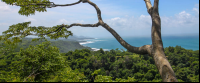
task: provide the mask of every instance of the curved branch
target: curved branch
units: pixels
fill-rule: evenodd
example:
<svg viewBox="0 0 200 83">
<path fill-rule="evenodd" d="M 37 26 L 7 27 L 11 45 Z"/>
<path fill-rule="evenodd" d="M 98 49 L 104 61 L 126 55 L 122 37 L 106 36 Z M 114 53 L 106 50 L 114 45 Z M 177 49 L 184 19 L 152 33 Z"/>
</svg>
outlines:
<svg viewBox="0 0 200 83">
<path fill-rule="evenodd" d="M 136 47 L 132 46 L 122 39 L 118 34 L 119 33 L 117 33 L 110 27 L 105 23 L 103 21 L 101 16 L 101 12 L 97 5 L 89 0 L 84 0 L 84 3 L 87 2 L 91 5 L 96 9 L 99 22 L 101 26 L 102 26 L 110 32 L 117 40 L 121 45 L 131 52 L 141 54 L 149 54 L 150 56 L 151 52 L 151 45 L 145 45 L 141 47 Z"/>
<path fill-rule="evenodd" d="M 109 31 L 117 40 L 121 45 L 131 52 L 139 54 L 149 54 L 150 56 L 151 52 L 151 45 L 146 45 L 139 47 L 132 46 L 125 41 L 119 36 L 117 32 L 114 31 L 116 30 L 114 30 L 105 23 L 103 26 L 103 27 Z"/>
<path fill-rule="evenodd" d="M 99 22 L 95 24 L 85 24 L 75 23 L 68 26 L 64 26 L 67 28 L 71 28 L 69 27 L 75 26 L 88 27 L 97 27 L 101 24 Z"/>
<path fill-rule="evenodd" d="M 83 1 L 87 2 L 91 5 L 96 9 L 98 19 L 100 24 L 103 25 L 104 23 L 101 16 L 101 12 L 97 5 L 89 0 L 85 0 Z"/>
<path fill-rule="evenodd" d="M 45 3 L 53 3 L 48 6 L 51 6 L 49 7 L 45 6 L 45 7 L 38 7 L 41 8 L 46 8 L 46 7 L 49 8 L 60 6 L 69 6 L 78 4 L 83 0 L 78 0 L 80 1 L 70 4 L 55 4 L 54 2 L 50 2 L 38 3 L 30 3 L 27 5 L 23 5 L 13 4 L 11 5 L 22 6 L 36 5 L 48 5 L 48 4 Z"/>
<path fill-rule="evenodd" d="M 39 67 L 38 69 L 34 71 L 33 69 L 33 71 L 26 79 L 25 78 L 23 82 L 27 81 L 29 77 L 31 77 L 34 73 L 38 71 Z"/>
<path fill-rule="evenodd" d="M 148 13 L 151 15 L 152 11 L 152 6 L 150 0 L 143 0 L 145 1 Z"/>
<path fill-rule="evenodd" d="M 58 4 L 54 4 L 55 8 L 57 6 L 69 6 L 78 4 L 83 0 L 78 0 L 80 1 L 70 4 L 66 4 L 60 5 Z"/>
</svg>

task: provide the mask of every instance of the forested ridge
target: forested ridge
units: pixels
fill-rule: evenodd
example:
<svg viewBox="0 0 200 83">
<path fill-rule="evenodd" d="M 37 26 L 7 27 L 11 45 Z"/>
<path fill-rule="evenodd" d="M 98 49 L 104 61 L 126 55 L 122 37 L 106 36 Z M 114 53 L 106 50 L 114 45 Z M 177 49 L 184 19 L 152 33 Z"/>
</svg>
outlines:
<svg viewBox="0 0 200 83">
<path fill-rule="evenodd" d="M 57 44 L 63 46 L 66 41 L 56 41 L 52 42 L 48 41 L 38 41 L 37 43 L 24 40 L 16 46 L 1 43 L 0 48 L 0 82 L 14 82 L 18 81 L 37 82 L 94 82 L 151 82 L 161 82 L 162 80 L 154 61 L 152 57 L 137 54 L 122 50 L 117 49 L 113 49 L 109 51 L 104 51 L 101 49 L 97 51 L 92 51 L 88 49 L 84 49 L 72 51 L 64 52 L 66 53 L 61 53 L 64 49 L 60 49 L 52 44 Z M 179 82 L 199 82 L 199 50 L 194 51 L 185 49 L 180 46 L 174 47 L 168 47 L 164 48 L 165 54 L 171 65 Z M 77 43 L 71 43 L 75 48 Z M 71 40 L 66 42 L 72 42 Z M 21 50 L 15 50 L 19 48 Z"/>
<path fill-rule="evenodd" d="M 78 41 L 77 42 L 78 38 L 74 38 L 74 40 L 67 39 L 63 40 L 59 39 L 58 40 L 50 39 L 47 38 L 51 43 L 52 46 L 54 46 L 58 47 L 61 53 L 65 53 L 69 51 L 75 51 L 76 49 L 80 50 L 78 49 L 85 49 L 83 48 L 91 50 L 93 50 L 89 47 L 88 47 L 80 45 Z M 24 48 L 25 49 L 29 47 L 29 45 L 31 45 L 35 46 L 43 42 L 44 42 L 44 40 L 40 41 L 32 42 L 32 39 L 34 38 L 25 38 L 21 41 L 23 42 L 18 43 L 17 48 L 16 46 L 15 51 L 20 51 L 20 48 Z"/>
</svg>

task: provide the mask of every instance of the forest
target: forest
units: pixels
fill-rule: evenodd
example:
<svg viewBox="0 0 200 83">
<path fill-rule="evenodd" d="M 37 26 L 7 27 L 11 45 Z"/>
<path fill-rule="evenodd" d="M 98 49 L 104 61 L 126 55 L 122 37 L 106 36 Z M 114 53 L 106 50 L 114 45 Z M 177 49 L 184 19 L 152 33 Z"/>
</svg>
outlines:
<svg viewBox="0 0 200 83">
<path fill-rule="evenodd" d="M 113 49 L 109 51 L 103 51 L 102 47 L 99 51 L 93 51 L 89 49 L 85 48 L 81 48 L 80 45 L 76 45 L 73 41 L 42 41 L 34 42 L 27 39 L 17 45 L 11 45 L 4 43 L 0 43 L 0 81 L 3 82 L 63 82 L 162 82 L 162 79 L 152 57 L 149 56 L 132 53 L 131 52 L 117 49 Z M 199 82 L 199 50 L 194 51 L 185 49 L 180 46 L 174 47 L 168 47 L 164 48 L 164 52 L 172 67 L 179 82 Z M 71 45 L 65 50 L 69 50 L 70 48 L 79 47 L 79 49 L 71 51 L 62 51 L 66 49 L 60 49 L 58 45 L 64 46 L 66 43 Z"/>
</svg>

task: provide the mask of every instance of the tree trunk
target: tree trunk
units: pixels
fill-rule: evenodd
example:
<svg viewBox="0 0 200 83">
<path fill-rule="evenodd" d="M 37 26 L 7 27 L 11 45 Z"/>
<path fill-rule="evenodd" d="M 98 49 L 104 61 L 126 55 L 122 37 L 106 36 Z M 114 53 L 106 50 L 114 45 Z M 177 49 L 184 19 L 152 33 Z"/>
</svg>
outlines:
<svg viewBox="0 0 200 83">
<path fill-rule="evenodd" d="M 154 5 L 152 8 L 150 0 L 144 0 L 146 4 L 147 10 L 148 8 L 148 13 L 149 13 L 152 19 L 152 26 L 151 33 L 152 43 L 152 47 L 151 54 L 150 54 L 153 58 L 155 62 L 155 64 L 157 67 L 162 78 L 163 82 L 177 82 L 177 79 L 176 78 L 173 70 L 165 55 L 162 41 L 161 36 L 161 22 L 160 17 L 158 11 L 158 6 L 159 0 L 154 0 Z"/>
</svg>

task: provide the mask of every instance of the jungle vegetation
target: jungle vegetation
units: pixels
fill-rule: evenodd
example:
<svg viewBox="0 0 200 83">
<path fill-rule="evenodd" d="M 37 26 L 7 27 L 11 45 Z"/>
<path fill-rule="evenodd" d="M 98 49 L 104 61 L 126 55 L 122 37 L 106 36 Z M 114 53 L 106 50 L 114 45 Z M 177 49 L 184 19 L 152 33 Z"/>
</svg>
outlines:
<svg viewBox="0 0 200 83">
<path fill-rule="evenodd" d="M 20 44 L 15 46 L 1 43 L 0 47 L 0 82 L 18 82 L 22 81 L 31 82 L 162 82 L 162 79 L 156 67 L 153 59 L 149 56 L 141 55 L 137 54 L 127 51 L 117 49 L 113 49 L 109 51 L 103 51 L 103 49 L 96 51 L 92 51 L 88 49 L 82 49 L 73 51 L 69 51 L 65 53 L 61 53 L 59 48 L 52 45 L 50 41 L 39 41 L 42 43 L 34 42 L 30 42 L 32 43 L 29 47 L 24 49 L 22 45 L 28 45 L 29 42 L 22 42 L 25 44 Z M 172 67 L 179 82 L 199 82 L 199 50 L 194 51 L 185 49 L 180 46 L 174 47 L 166 47 L 164 50 L 167 58 L 172 66 Z M 64 44 L 61 42 L 57 41 L 56 44 Z M 19 51 L 14 49 L 19 48 L 21 49 Z"/>
</svg>

